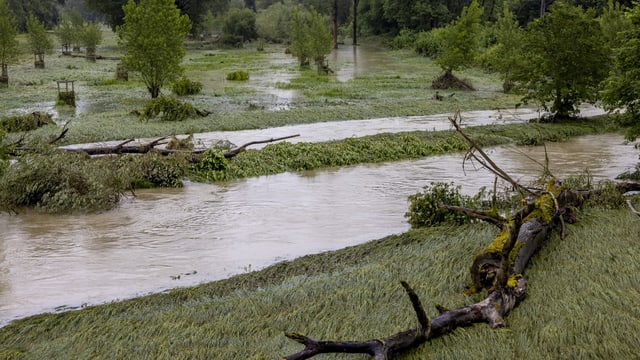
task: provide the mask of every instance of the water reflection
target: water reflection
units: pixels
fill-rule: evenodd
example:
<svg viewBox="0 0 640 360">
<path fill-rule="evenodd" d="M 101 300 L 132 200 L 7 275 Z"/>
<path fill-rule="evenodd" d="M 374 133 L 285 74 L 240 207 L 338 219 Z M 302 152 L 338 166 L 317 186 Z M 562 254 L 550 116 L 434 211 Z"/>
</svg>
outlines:
<svg viewBox="0 0 640 360">
<path fill-rule="evenodd" d="M 101 214 L 82 216 L 52 216 L 36 214 L 0 215 L 0 226 L 3 230 L 0 246 L 0 323 L 38 312 L 52 311 L 61 306 L 74 307 L 114 300 L 179 286 L 184 286 L 226 277 L 250 269 L 256 269 L 275 262 L 308 254 L 345 247 L 407 230 L 408 226 L 403 216 L 407 208 L 407 197 L 432 181 L 456 181 L 468 193 L 473 193 L 481 186 L 492 186 L 493 176 L 485 171 L 466 168 L 466 177 L 461 166 L 461 155 L 457 154 L 403 162 L 361 166 L 298 174 L 289 173 L 220 184 L 188 184 L 185 188 L 144 191 L 124 202 L 120 208 Z M 588 168 L 600 178 L 610 178 L 635 164 L 638 155 L 632 146 L 622 145 L 622 135 L 585 136 L 570 142 L 548 145 L 552 170 L 559 177 Z M 538 175 L 539 169 L 526 156 L 507 147 L 490 149 L 490 155 L 504 169 L 526 181 Z M 538 147 L 521 149 L 526 155 L 542 160 L 544 149 Z"/>
</svg>

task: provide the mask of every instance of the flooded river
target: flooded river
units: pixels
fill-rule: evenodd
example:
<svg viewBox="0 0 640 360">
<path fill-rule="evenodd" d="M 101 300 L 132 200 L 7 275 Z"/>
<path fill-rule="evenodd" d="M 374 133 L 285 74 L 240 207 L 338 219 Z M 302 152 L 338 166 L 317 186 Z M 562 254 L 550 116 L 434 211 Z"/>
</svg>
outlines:
<svg viewBox="0 0 640 360">
<path fill-rule="evenodd" d="M 100 214 L 77 216 L 53 216 L 36 214 L 0 215 L 2 234 L 0 241 L 0 325 L 18 317 L 121 299 L 175 287 L 191 285 L 225 277 L 303 255 L 341 248 L 405 231 L 409 228 L 403 216 L 407 209 L 407 197 L 433 181 L 456 181 L 468 193 L 473 193 L 481 186 L 491 186 L 493 178 L 488 172 L 466 168 L 466 176 L 461 167 L 461 154 L 376 165 L 365 165 L 317 172 L 291 173 L 247 179 L 223 184 L 188 184 L 182 189 L 164 189 L 139 192 L 137 197 L 125 200 L 120 208 Z M 583 136 L 567 143 L 548 144 L 552 172 L 559 176 L 578 173 L 587 167 L 598 178 L 611 178 L 638 162 L 637 151 L 630 145 L 624 145 L 622 135 Z M 541 169 L 526 157 L 544 160 L 542 147 L 518 148 L 505 147 L 489 149 L 491 157 L 507 171 L 525 181 L 536 176 Z"/>
</svg>

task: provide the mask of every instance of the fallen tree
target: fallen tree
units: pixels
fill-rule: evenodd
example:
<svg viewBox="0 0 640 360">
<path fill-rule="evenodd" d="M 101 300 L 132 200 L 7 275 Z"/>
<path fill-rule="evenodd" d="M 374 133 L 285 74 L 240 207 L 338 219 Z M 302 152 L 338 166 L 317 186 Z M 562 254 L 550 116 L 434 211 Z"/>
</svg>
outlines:
<svg viewBox="0 0 640 360">
<path fill-rule="evenodd" d="M 526 296 L 527 282 L 523 275 L 530 259 L 543 245 L 553 231 L 559 227 L 564 238 L 564 222 L 575 222 L 575 211 L 593 194 L 589 191 L 582 191 L 566 188 L 554 179 L 550 180 L 543 189 L 525 187 L 515 181 L 494 163 L 480 147 L 462 131 L 459 125 L 459 114 L 449 120 L 469 146 L 465 160 L 474 160 L 510 184 L 524 196 L 522 207 L 506 218 L 493 209 L 489 211 L 482 211 L 444 204 L 438 206 L 445 211 L 460 211 L 470 217 L 491 223 L 501 228 L 500 232 L 491 243 L 475 255 L 470 269 L 471 283 L 464 292 L 470 294 L 486 291 L 487 295 L 482 301 L 452 310 L 436 305 L 439 315 L 432 319 L 428 318 L 418 296 L 405 280 L 402 284 L 409 297 L 417 316 L 418 326 L 384 338 L 361 341 L 319 341 L 302 334 L 286 332 L 285 336 L 303 345 L 305 349 L 282 358 L 286 360 L 298 360 L 307 359 L 322 353 L 356 353 L 369 354 L 377 360 L 388 359 L 397 354 L 419 346 L 429 340 L 453 331 L 457 328 L 484 322 L 495 328 L 507 326 L 504 319 Z M 640 190 L 640 184 L 627 183 L 617 187 L 621 191 Z"/>
</svg>

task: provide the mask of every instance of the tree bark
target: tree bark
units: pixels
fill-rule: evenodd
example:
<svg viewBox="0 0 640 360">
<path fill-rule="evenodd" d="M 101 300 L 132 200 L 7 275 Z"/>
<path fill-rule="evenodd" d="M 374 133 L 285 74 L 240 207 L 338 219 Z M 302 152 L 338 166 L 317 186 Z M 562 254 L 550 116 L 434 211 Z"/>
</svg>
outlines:
<svg viewBox="0 0 640 360">
<path fill-rule="evenodd" d="M 353 0 L 353 25 L 352 23 L 353 31 L 353 46 L 358 45 L 357 36 L 357 20 L 358 8 L 359 0 Z"/>
<path fill-rule="evenodd" d="M 333 49 L 338 49 L 338 0 L 334 0 L 333 3 L 332 9 L 333 13 Z"/>
</svg>

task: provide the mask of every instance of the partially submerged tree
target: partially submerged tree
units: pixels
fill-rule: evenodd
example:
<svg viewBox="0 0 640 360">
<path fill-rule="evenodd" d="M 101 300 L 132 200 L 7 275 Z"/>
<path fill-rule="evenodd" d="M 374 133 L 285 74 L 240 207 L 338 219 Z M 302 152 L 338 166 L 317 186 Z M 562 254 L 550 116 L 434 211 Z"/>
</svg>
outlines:
<svg viewBox="0 0 640 360">
<path fill-rule="evenodd" d="M 569 116 L 578 111 L 576 106 L 583 102 L 593 102 L 597 100 L 601 82 L 605 79 L 608 73 L 609 57 L 600 25 L 592 12 L 586 12 L 578 7 L 571 6 L 563 2 L 556 2 L 551 6 L 550 11 L 542 18 L 537 19 L 529 24 L 522 55 L 523 63 L 514 73 L 513 79 L 518 83 L 519 89 L 525 92 L 524 101 L 533 100 L 559 117 Z"/>
<path fill-rule="evenodd" d="M 80 35 L 81 42 L 86 50 L 86 56 L 87 60 L 91 61 L 95 61 L 96 57 L 96 49 L 98 45 L 103 41 L 102 32 L 98 26 L 94 23 L 90 23 L 85 27 Z"/>
<path fill-rule="evenodd" d="M 32 14 L 30 14 L 27 20 L 27 29 L 30 48 L 34 55 L 35 59 L 34 64 L 36 68 L 45 68 L 45 62 L 44 58 L 46 54 L 51 52 L 53 48 L 52 43 L 43 24 Z"/>
<path fill-rule="evenodd" d="M 631 126 L 627 132 L 626 137 L 631 140 L 635 140 L 640 134 L 640 15 L 640 3 L 636 1 L 636 6 L 628 12 L 629 18 L 633 24 L 631 28 L 620 33 L 619 41 L 620 45 L 615 51 L 615 57 L 613 69 L 611 75 L 607 81 L 603 93 L 603 99 L 606 107 L 610 112 L 624 110 L 624 113 L 620 115 L 624 123 Z"/>
<path fill-rule="evenodd" d="M 504 92 L 510 92 L 514 85 L 512 77 L 513 71 L 519 67 L 522 60 L 521 48 L 525 34 L 523 29 L 519 25 L 514 15 L 509 9 L 507 2 L 503 3 L 503 13 L 499 15 L 494 27 L 496 43 L 487 50 L 486 58 L 491 68 L 499 72 L 504 80 L 503 85 Z"/>
<path fill-rule="evenodd" d="M 8 64 L 15 60 L 18 54 L 18 42 L 16 39 L 17 32 L 15 24 L 15 19 L 10 12 L 6 2 L 6 0 L 0 0 L 0 65 L 1 69 L 0 78 L 0 84 L 8 84 L 9 77 L 8 76 Z"/>
<path fill-rule="evenodd" d="M 461 15 L 453 22 L 446 26 L 443 30 L 439 32 L 440 40 L 443 45 L 439 54 L 436 60 L 437 64 L 444 70 L 444 74 L 433 82 L 433 88 L 440 89 L 454 87 L 466 90 L 473 90 L 470 84 L 463 83 L 453 76 L 452 72 L 470 67 L 475 63 L 479 50 L 479 40 L 481 25 L 481 19 L 483 10 L 478 3 L 477 0 L 473 0 L 469 6 L 463 8 Z"/>
<path fill-rule="evenodd" d="M 229 11 L 225 17 L 223 27 L 223 41 L 226 45 L 230 45 L 236 47 L 241 47 L 243 43 L 257 38 L 256 21 L 256 14 L 248 8 L 238 9 L 239 8 L 234 8 L 229 10 Z"/>
<path fill-rule="evenodd" d="M 143 0 L 138 3 L 131 0 L 123 7 L 125 13 L 124 24 L 117 29 L 119 40 L 119 45 L 123 48 L 125 55 L 122 62 L 128 70 L 139 72 L 152 98 L 158 97 L 161 89 L 167 82 L 177 79 L 182 72 L 180 64 L 185 54 L 184 45 L 184 38 L 188 33 L 191 26 L 188 17 L 181 15 L 173 0 Z"/>
<path fill-rule="evenodd" d="M 308 11 L 297 6 L 292 15 L 291 24 L 291 44 L 290 49 L 292 54 L 298 58 L 301 67 L 308 67 L 310 60 L 313 60 L 318 67 L 318 71 L 326 70 L 325 61 L 326 55 L 330 53 L 332 48 L 331 32 L 324 20 L 323 16 L 312 8 Z"/>
<path fill-rule="evenodd" d="M 61 14 L 60 21 L 57 28 L 56 27 L 55 33 L 58 38 L 61 48 L 62 53 L 66 55 L 71 53 L 74 43 L 76 43 L 76 39 L 77 33 L 73 27 L 70 18 L 68 11 Z"/>
</svg>

